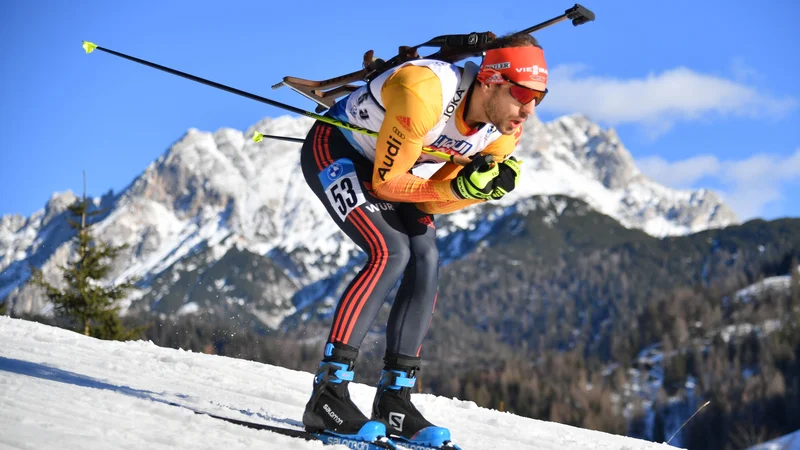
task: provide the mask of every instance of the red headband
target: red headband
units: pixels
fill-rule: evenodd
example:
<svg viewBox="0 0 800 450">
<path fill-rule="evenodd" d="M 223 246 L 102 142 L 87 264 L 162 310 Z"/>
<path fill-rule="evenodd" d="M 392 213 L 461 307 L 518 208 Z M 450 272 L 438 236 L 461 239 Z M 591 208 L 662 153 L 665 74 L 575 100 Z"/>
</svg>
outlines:
<svg viewBox="0 0 800 450">
<path fill-rule="evenodd" d="M 499 84 L 504 82 L 502 75 L 518 83 L 527 82 L 533 82 L 542 84 L 532 88 L 543 91 L 546 87 L 548 73 L 543 51 L 540 47 L 533 46 L 513 47 L 486 50 L 477 79 L 482 83 Z"/>
</svg>

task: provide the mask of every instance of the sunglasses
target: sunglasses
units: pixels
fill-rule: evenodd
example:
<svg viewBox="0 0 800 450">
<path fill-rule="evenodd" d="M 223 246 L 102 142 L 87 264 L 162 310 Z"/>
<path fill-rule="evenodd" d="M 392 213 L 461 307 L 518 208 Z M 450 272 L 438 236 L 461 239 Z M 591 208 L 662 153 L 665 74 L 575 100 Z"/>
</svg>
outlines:
<svg viewBox="0 0 800 450">
<path fill-rule="evenodd" d="M 530 88 L 513 81 L 506 76 L 502 75 L 503 79 L 510 84 L 510 93 L 513 98 L 524 105 L 529 103 L 535 100 L 535 106 L 538 106 L 544 98 L 548 91 L 547 89 L 541 91 Z"/>
</svg>

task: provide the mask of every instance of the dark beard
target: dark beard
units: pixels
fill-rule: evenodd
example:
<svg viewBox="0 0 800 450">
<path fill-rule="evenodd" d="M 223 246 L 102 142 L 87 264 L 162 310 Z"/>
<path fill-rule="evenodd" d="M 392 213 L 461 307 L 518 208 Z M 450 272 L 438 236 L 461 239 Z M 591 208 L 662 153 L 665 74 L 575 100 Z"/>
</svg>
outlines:
<svg viewBox="0 0 800 450">
<path fill-rule="evenodd" d="M 491 124 L 497 127 L 497 123 L 499 122 L 497 107 L 497 101 L 496 94 L 489 99 L 489 101 L 485 103 L 485 110 L 486 116 Z"/>
<path fill-rule="evenodd" d="M 495 95 L 486 103 L 485 108 L 485 112 L 490 122 L 501 134 L 508 135 L 512 134 L 515 130 L 512 126 L 506 129 L 507 126 L 506 121 L 503 117 L 498 117 L 500 113 L 498 112 L 497 103 L 497 96 Z"/>
</svg>

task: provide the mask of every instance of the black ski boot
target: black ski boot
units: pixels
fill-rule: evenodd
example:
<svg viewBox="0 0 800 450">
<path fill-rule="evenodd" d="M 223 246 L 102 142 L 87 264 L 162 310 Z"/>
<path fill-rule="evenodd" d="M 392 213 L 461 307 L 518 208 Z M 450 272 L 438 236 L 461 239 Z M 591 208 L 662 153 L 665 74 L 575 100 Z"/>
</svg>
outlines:
<svg viewBox="0 0 800 450">
<path fill-rule="evenodd" d="M 373 404 L 372 419 L 386 421 L 391 438 L 401 443 L 404 441 L 415 445 L 436 448 L 453 448 L 459 448 L 450 442 L 450 431 L 446 428 L 435 426 L 426 419 L 422 415 L 411 402 L 410 397 L 411 391 L 416 383 L 415 373 L 420 369 L 420 358 L 395 354 L 384 357 L 385 367 L 382 373 Z"/>
<path fill-rule="evenodd" d="M 353 364 L 358 354 L 358 350 L 347 345 L 328 343 L 325 348 L 325 355 L 315 375 L 312 395 L 306 406 L 302 421 L 307 431 L 312 432 L 326 432 L 353 439 L 372 442 L 387 436 L 385 423 L 368 419 L 351 400 L 348 389 L 349 382 L 353 380 Z"/>
</svg>

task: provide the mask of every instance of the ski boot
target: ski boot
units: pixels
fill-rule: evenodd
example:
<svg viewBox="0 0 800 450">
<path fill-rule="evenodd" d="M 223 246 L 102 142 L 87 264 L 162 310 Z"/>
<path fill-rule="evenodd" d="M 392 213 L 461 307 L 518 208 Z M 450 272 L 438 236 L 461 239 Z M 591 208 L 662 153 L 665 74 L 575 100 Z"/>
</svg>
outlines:
<svg viewBox="0 0 800 450">
<path fill-rule="evenodd" d="M 358 349 L 345 345 L 328 343 L 325 348 L 325 355 L 315 375 L 312 395 L 306 406 L 302 420 L 306 430 L 312 433 L 319 433 L 338 436 L 350 440 L 370 442 L 389 442 L 384 422 L 368 419 L 351 400 L 348 389 L 349 382 L 353 380 L 353 364 L 358 354 Z"/>
<path fill-rule="evenodd" d="M 447 428 L 435 426 L 426 419 L 422 415 L 411 402 L 410 397 L 411 391 L 416 383 L 415 373 L 420 369 L 420 358 L 394 354 L 384 358 L 385 366 L 378 384 L 376 395 L 373 404 L 372 419 L 386 421 L 391 438 L 400 444 L 405 443 L 413 448 L 450 449 L 461 449 L 450 441 L 450 432 Z"/>
</svg>

